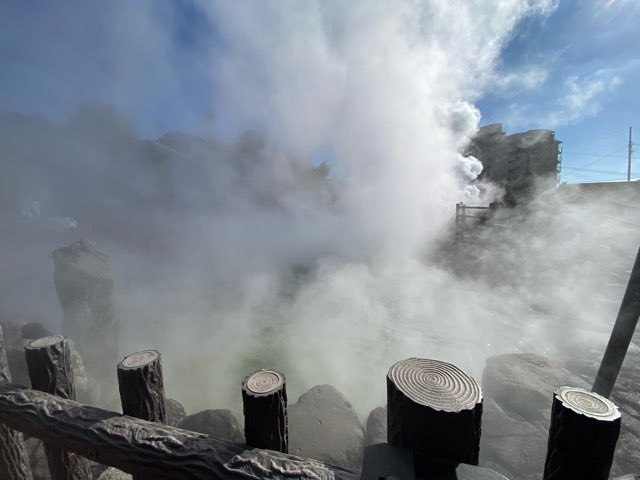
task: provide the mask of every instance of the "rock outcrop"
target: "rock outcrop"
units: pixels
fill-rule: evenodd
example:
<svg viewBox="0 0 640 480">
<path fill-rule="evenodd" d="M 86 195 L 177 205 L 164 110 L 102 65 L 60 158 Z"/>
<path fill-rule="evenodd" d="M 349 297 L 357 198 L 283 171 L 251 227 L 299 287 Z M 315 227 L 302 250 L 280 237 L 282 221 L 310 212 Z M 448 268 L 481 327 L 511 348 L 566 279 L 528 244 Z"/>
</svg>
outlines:
<svg viewBox="0 0 640 480">
<path fill-rule="evenodd" d="M 79 240 L 67 247 L 56 249 L 53 253 L 55 287 L 63 312 L 62 333 L 68 336 L 74 343 L 82 356 L 91 379 L 103 385 L 102 391 L 108 394 L 114 391 L 115 381 L 112 369 L 119 359 L 118 348 L 119 323 L 114 310 L 113 295 L 114 283 L 110 276 L 107 256 L 96 249 L 89 240 Z"/>
<path fill-rule="evenodd" d="M 363 445 L 363 449 L 374 444 L 383 443 L 387 443 L 387 411 L 385 407 L 377 407 L 371 411 L 367 419 L 366 423 L 364 440 Z"/>
<path fill-rule="evenodd" d="M 297 402 L 289 406 L 288 410 L 289 426 L 289 450 L 291 454 L 312 458 L 350 469 L 360 470 L 363 448 L 364 430 L 350 403 L 340 392 L 330 385 L 320 385 L 312 388 L 301 396 Z"/>
<path fill-rule="evenodd" d="M 178 423 L 177 427 L 179 428 L 209 435 L 225 440 L 237 443 L 244 443 L 244 432 L 239 422 L 229 409 L 209 409 L 187 416 Z"/>
</svg>

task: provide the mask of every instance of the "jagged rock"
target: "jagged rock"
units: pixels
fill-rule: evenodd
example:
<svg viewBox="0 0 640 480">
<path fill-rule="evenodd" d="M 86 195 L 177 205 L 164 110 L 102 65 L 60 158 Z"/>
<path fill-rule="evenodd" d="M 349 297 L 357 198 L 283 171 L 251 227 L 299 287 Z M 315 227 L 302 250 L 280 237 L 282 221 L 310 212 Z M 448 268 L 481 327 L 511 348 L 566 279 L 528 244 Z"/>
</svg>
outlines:
<svg viewBox="0 0 640 480">
<path fill-rule="evenodd" d="M 108 467 L 98 478 L 98 480 L 131 480 L 133 477 L 129 474 L 117 469 L 113 467 Z"/>
<path fill-rule="evenodd" d="M 482 380 L 482 386 L 484 394 L 494 399 L 497 404 L 508 414 L 516 419 L 522 419 L 538 423 L 544 428 L 549 426 L 550 414 L 553 393 L 556 388 L 564 385 L 591 389 L 580 377 L 573 374 L 569 370 L 539 354 L 525 353 L 523 354 L 508 354 L 491 357 L 487 359 Z"/>
<path fill-rule="evenodd" d="M 74 341 L 84 361 L 91 378 L 107 384 L 103 391 L 107 392 L 118 391 L 110 385 L 115 383 L 113 369 L 118 360 L 118 321 L 115 314 L 112 296 L 114 285 L 109 272 L 108 257 L 99 251 L 87 240 L 79 240 L 67 247 L 58 249 L 53 252 L 55 287 L 63 313 L 62 332 Z"/>
<path fill-rule="evenodd" d="M 176 426 L 187 416 L 184 408 L 181 403 L 174 399 L 166 398 L 165 401 L 166 412 L 167 420 L 167 424 L 171 426 Z"/>
<path fill-rule="evenodd" d="M 177 427 L 180 428 L 213 436 L 222 439 L 237 443 L 244 443 L 244 435 L 242 427 L 229 409 L 216 409 L 214 410 L 205 410 L 192 415 L 187 416 L 178 423 Z"/>
<path fill-rule="evenodd" d="M 367 419 L 363 444 L 363 449 L 374 444 L 383 443 L 387 443 L 387 411 L 385 407 L 377 407 L 371 411 Z"/>
<path fill-rule="evenodd" d="M 300 397 L 297 403 L 290 405 L 288 409 L 289 425 L 289 450 L 291 454 L 312 458 L 343 467 L 360 470 L 363 447 L 364 430 L 351 405 L 343 395 L 330 385 L 320 385 L 312 388 Z"/>
</svg>

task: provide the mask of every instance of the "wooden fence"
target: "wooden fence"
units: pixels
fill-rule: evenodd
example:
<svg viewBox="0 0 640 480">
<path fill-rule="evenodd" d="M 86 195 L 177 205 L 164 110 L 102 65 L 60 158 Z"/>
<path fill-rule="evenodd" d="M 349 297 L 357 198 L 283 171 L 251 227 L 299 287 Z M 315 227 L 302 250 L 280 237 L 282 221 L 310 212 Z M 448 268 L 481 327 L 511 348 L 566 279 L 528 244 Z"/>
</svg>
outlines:
<svg viewBox="0 0 640 480">
<path fill-rule="evenodd" d="M 246 445 L 232 443 L 213 437 L 165 425 L 166 415 L 161 359 L 160 352 L 150 350 L 134 353 L 118 364 L 117 373 L 123 414 L 76 403 L 67 337 L 56 335 L 30 341 L 25 351 L 32 388 L 11 384 L 3 347 L 0 340 L 0 436 L 0 478 L 31 479 L 31 472 L 19 431 L 42 440 L 53 480 L 83 480 L 92 478 L 87 459 L 128 472 L 136 479 L 345 479 L 439 479 L 450 478 L 473 480 L 505 479 L 491 470 L 477 467 L 481 432 L 482 392 L 475 380 L 453 365 L 435 360 L 412 358 L 393 364 L 387 375 L 388 443 L 367 447 L 361 474 L 315 460 L 288 455 L 288 432 L 286 382 L 283 373 L 271 370 L 261 370 L 246 377 L 242 383 Z M 620 427 L 620 415 L 615 405 L 602 396 L 578 388 L 562 387 L 554 395 L 544 479 L 607 479 Z"/>
</svg>

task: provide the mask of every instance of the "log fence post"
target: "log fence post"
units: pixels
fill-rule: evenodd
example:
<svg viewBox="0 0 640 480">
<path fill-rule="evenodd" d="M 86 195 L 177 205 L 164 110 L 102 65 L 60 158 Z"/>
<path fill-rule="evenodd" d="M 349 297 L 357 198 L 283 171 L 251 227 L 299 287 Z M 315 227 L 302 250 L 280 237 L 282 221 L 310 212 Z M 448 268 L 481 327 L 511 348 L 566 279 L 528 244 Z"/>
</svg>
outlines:
<svg viewBox="0 0 640 480">
<path fill-rule="evenodd" d="M 480 387 L 476 381 L 453 365 L 429 359 L 410 358 L 394 364 L 387 374 L 388 445 L 405 448 L 414 451 L 416 475 L 427 477 L 431 475 L 455 470 L 458 464 L 463 463 L 474 465 L 478 464 L 482 409 L 482 395 Z"/>
<path fill-rule="evenodd" d="M 254 447 L 288 453 L 288 427 L 286 381 L 283 374 L 273 370 L 260 370 L 246 377 L 242 383 L 242 393 L 246 443 Z"/>
<path fill-rule="evenodd" d="M 0 424 L 0 478 L 20 480 L 32 480 L 33 477 L 28 455 L 24 443 L 22 433 L 9 428 L 3 424 Z M 11 376 L 5 350 L 2 327 L 0 325 L 0 383 L 11 383 Z"/>
<path fill-rule="evenodd" d="M 33 389 L 56 395 L 62 398 L 72 400 L 76 399 L 69 344 L 67 337 L 60 335 L 53 335 L 30 341 L 25 347 L 25 355 L 30 379 Z M 49 442 L 43 442 L 49 468 L 52 480 L 92 480 L 92 474 L 87 459 L 66 451 Z"/>
<path fill-rule="evenodd" d="M 620 431 L 621 417 L 616 405 L 601 395 L 580 388 L 564 386 L 556 390 L 553 399 L 547 451 L 543 480 L 608 480 L 615 448 Z"/>
<path fill-rule="evenodd" d="M 150 421 L 166 424 L 166 405 L 160 352 L 153 350 L 146 350 L 126 356 L 117 366 L 117 375 L 123 414 Z"/>
</svg>

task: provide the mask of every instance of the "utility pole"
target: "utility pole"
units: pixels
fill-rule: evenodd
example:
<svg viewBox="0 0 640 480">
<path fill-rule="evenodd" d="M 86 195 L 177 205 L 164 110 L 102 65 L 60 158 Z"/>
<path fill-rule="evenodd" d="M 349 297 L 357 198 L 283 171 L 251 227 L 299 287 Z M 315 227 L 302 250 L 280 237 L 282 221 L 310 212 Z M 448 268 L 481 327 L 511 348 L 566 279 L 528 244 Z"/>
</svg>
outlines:
<svg viewBox="0 0 640 480">
<path fill-rule="evenodd" d="M 631 176 L 631 166 L 632 146 L 633 146 L 632 141 L 632 128 L 630 125 L 629 129 L 629 133 L 628 152 L 628 166 L 627 181 L 630 182 Z"/>
</svg>

